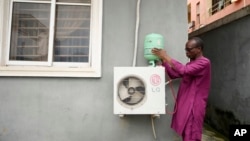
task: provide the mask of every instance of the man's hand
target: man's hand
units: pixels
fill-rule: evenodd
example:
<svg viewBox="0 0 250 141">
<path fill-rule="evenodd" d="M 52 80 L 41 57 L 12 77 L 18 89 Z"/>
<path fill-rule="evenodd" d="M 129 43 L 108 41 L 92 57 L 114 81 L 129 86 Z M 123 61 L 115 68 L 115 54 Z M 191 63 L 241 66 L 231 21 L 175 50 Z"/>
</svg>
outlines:
<svg viewBox="0 0 250 141">
<path fill-rule="evenodd" d="M 152 51 L 153 54 L 157 56 L 161 59 L 164 60 L 164 58 L 168 57 L 167 56 L 167 54 L 165 50 L 156 48 L 153 48 Z"/>
<path fill-rule="evenodd" d="M 152 51 L 153 54 L 157 56 L 165 63 L 166 62 L 172 67 L 173 66 L 171 62 L 171 58 L 169 57 L 165 50 L 157 48 L 153 48 Z"/>
</svg>

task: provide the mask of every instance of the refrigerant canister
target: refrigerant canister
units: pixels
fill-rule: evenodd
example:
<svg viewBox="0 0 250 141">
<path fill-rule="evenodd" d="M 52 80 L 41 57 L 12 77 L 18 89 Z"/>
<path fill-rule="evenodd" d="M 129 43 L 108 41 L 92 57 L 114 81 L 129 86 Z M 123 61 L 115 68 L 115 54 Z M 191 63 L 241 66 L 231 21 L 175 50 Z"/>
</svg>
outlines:
<svg viewBox="0 0 250 141">
<path fill-rule="evenodd" d="M 145 36 L 144 45 L 144 57 L 150 62 L 157 60 L 159 60 L 159 58 L 153 54 L 152 54 L 151 50 L 154 48 L 156 48 L 163 49 L 164 47 L 164 40 L 162 35 L 154 33 L 150 33 L 152 34 L 149 34 Z"/>
</svg>

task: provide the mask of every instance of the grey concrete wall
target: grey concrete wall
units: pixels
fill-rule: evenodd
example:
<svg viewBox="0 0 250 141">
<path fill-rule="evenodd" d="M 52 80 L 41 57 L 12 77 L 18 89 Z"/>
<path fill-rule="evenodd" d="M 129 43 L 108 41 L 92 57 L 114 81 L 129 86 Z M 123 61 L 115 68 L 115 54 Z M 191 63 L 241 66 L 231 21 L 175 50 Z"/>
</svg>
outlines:
<svg viewBox="0 0 250 141">
<path fill-rule="evenodd" d="M 227 134 L 228 128 L 230 124 L 250 124 L 250 83 L 250 43 L 250 34 L 249 29 L 250 17 L 249 15 L 242 18 L 205 33 L 198 35 L 201 36 L 205 43 L 205 55 L 211 59 L 212 65 L 212 85 L 211 92 L 209 98 L 209 104 L 210 106 L 207 112 L 209 122 L 215 126 L 224 133 Z"/>
<path fill-rule="evenodd" d="M 152 129 L 150 116 L 127 116 L 122 119 L 113 114 L 113 66 L 128 66 L 132 65 L 133 52 L 134 46 L 134 36 L 136 13 L 136 0 L 104 0 L 103 23 L 102 74 L 102 78 L 55 78 L 23 77 L 0 77 L 0 140 L 3 141 L 119 141 L 150 141 L 154 140 Z M 141 0 L 141 19 L 139 33 L 137 66 L 144 66 L 148 65 L 143 56 L 143 41 L 146 34 L 154 32 L 162 34 L 165 39 L 165 47 L 173 57 L 183 62 L 186 61 L 184 54 L 184 46 L 187 39 L 187 25 L 186 2 L 182 0 L 177 0 L 173 1 L 167 0 Z M 158 140 L 171 140 L 175 137 L 174 133 L 170 127 L 171 115 L 164 115 L 159 119 L 155 119 L 155 129 Z M 167 94 L 167 101 L 172 107 L 173 103 L 169 88 L 166 88 Z M 174 82 L 175 89 L 178 87 L 178 82 Z"/>
</svg>

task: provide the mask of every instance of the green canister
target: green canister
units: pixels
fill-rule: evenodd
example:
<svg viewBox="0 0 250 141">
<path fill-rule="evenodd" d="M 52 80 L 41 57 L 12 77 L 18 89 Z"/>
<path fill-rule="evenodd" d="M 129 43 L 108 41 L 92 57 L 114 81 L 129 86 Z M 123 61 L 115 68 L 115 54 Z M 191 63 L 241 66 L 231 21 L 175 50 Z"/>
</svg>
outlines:
<svg viewBox="0 0 250 141">
<path fill-rule="evenodd" d="M 162 35 L 154 33 L 150 33 L 152 34 L 149 34 L 145 36 L 144 45 L 144 55 L 145 59 L 147 59 L 151 65 L 155 66 L 155 61 L 158 60 L 159 60 L 159 58 L 153 54 L 152 54 L 151 50 L 154 48 L 156 48 L 163 49 L 164 47 L 164 40 Z"/>
</svg>

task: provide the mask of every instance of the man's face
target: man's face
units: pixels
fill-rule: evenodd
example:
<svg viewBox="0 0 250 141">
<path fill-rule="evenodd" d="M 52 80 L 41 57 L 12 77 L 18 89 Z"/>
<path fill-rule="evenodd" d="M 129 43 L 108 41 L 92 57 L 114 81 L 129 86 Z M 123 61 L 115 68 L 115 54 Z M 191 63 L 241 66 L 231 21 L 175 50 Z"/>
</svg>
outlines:
<svg viewBox="0 0 250 141">
<path fill-rule="evenodd" d="M 186 45 L 185 49 L 186 53 L 186 56 L 192 60 L 193 59 L 195 59 L 200 52 L 200 48 L 196 46 L 196 42 L 193 40 L 191 40 L 187 42 Z"/>
</svg>

